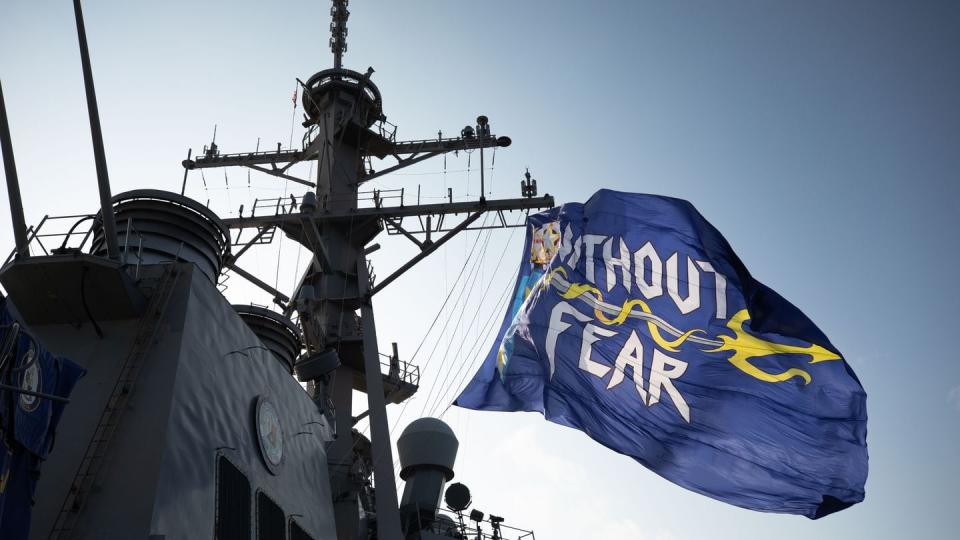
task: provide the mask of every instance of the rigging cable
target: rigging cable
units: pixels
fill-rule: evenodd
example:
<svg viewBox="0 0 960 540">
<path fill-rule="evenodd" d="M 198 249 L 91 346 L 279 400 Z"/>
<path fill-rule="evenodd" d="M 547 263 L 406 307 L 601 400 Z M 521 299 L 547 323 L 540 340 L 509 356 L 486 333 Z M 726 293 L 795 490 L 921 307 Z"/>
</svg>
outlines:
<svg viewBox="0 0 960 540">
<path fill-rule="evenodd" d="M 496 153 L 497 147 L 494 145 L 492 159 L 490 169 L 490 188 L 488 194 L 492 196 L 493 190 L 493 184 L 495 165 Z"/>
<path fill-rule="evenodd" d="M 291 118 L 290 133 L 288 146 L 292 151 L 292 140 L 293 136 L 296 117 L 297 105 L 297 96 L 299 87 L 296 84 L 292 99 L 293 103 L 293 110 Z"/>
<path fill-rule="evenodd" d="M 428 358 L 428 362 L 434 358 L 444 335 L 448 338 L 443 354 L 439 355 L 440 365 L 437 370 L 437 381 L 441 378 L 444 368 L 451 369 L 448 364 L 448 353 L 454 338 L 457 333 L 465 311 L 477 279 L 479 264 L 473 264 L 461 288 L 457 299 L 449 312 L 459 312 L 460 314 L 451 333 L 446 331 L 453 316 L 447 318 L 433 347 Z M 420 415 L 422 417 L 436 386 L 432 385 L 424 402 Z M 478 256 L 476 260 L 482 260 L 489 237 L 489 229 Z"/>
<path fill-rule="evenodd" d="M 441 315 L 463 276 L 478 244 L 481 235 L 477 234 L 471 250 L 463 264 L 453 285 L 449 288 L 446 296 L 441 306 L 417 347 L 409 362 L 412 363 L 417 357 L 422 348 Z M 404 400 L 404 404 L 393 425 L 389 431 L 394 432 L 412 399 Z M 431 353 L 421 370 L 421 374 L 426 372 L 433 357 Z M 454 305 L 459 304 L 459 295 Z M 484 219 L 484 224 L 486 224 L 486 215 Z M 446 322 L 442 331 L 446 329 Z M 462 296 L 463 287 L 460 293 Z"/>
<path fill-rule="evenodd" d="M 247 169 L 248 191 L 250 190 L 251 186 L 251 169 L 248 167 Z M 256 145 L 255 154 L 259 152 L 260 139 L 258 136 Z M 252 197 L 252 193 L 250 193 L 251 198 Z M 257 209 L 255 208 L 252 210 L 254 211 Z"/>
<path fill-rule="evenodd" d="M 494 268 L 500 268 L 504 257 L 508 249 L 511 245 L 511 241 L 516 231 L 517 227 L 511 229 L 511 234 L 506 243 Z M 439 407 L 442 402 L 442 398 L 450 392 L 441 389 L 441 393 L 436 396 L 436 401 L 430 406 L 429 410 L 432 414 Z M 485 298 L 489 295 L 492 284 L 497 274 L 495 271 L 491 276 L 480 298 Z M 447 383 L 450 374 L 453 370 L 452 366 L 442 383 L 435 386 L 441 388 Z M 469 325 L 473 327 L 481 310 L 477 309 Z M 474 342 L 467 351 L 470 352 L 481 339 L 482 333 L 476 337 Z M 453 380 L 456 381 L 466 362 L 462 362 L 458 371 Z M 464 349 L 462 342 L 460 347 L 456 352 L 455 356 L 459 358 Z M 508 286 L 510 281 L 508 279 Z"/>
<path fill-rule="evenodd" d="M 509 305 L 510 292 L 514 283 L 509 279 L 493 311 L 487 321 L 482 331 L 483 339 L 475 342 L 467 356 L 470 357 L 481 351 L 480 347 L 489 339 L 492 331 L 496 329 L 496 325 L 491 323 L 498 321 L 497 314 L 505 303 Z M 458 382 L 450 387 L 456 390 L 453 396 L 457 396 L 464 390 L 466 379 L 472 371 L 467 371 L 461 377 L 462 368 L 468 364 L 463 362 L 460 372 L 453 378 Z M 447 405 L 437 418 L 442 418 L 453 404 L 453 399 L 449 399 Z M 438 400 L 438 405 L 443 403 L 448 400 Z M 435 415 L 436 410 L 431 410 L 431 416 Z"/>
<path fill-rule="evenodd" d="M 471 352 L 469 356 L 479 352 L 479 346 L 489 338 L 492 331 L 497 328 L 493 323 L 499 319 L 496 316 L 505 305 L 509 305 L 510 293 L 514 285 L 514 280 L 508 279 L 505 287 L 500 296 L 481 333 L 483 337 L 483 341 L 478 340 L 471 347 Z M 399 455 L 394 462 L 394 473 L 397 479 L 400 471 Z M 459 378 L 459 383 L 453 388 L 459 388 L 455 395 L 459 395 L 462 391 L 461 387 L 465 381 L 465 376 Z M 451 407 L 453 403 L 452 399 L 441 414 L 437 418 L 442 418 Z M 465 375 L 468 376 L 472 371 L 467 371 Z M 461 371 L 466 364 L 461 365 Z M 430 416 L 435 415 L 432 410 Z M 516 270 L 519 271 L 519 264 Z M 458 371 L 458 377 L 461 372 Z M 408 400 L 405 404 L 410 402 Z"/>
<path fill-rule="evenodd" d="M 224 170 L 225 188 L 228 201 L 228 215 L 233 213 L 231 209 L 232 205 L 230 194 L 230 190 L 229 181 L 226 169 L 224 167 L 223 172 Z"/>
<path fill-rule="evenodd" d="M 207 183 L 205 179 L 205 176 L 202 168 L 199 169 L 200 172 L 203 185 L 205 193 L 207 197 L 207 207 L 209 207 L 209 191 Z"/>
<path fill-rule="evenodd" d="M 467 294 L 467 299 L 464 303 L 464 307 L 460 312 L 460 316 L 457 320 L 456 326 L 454 327 L 453 336 L 455 338 L 465 311 L 466 311 L 466 305 L 472 295 L 473 289 L 477 282 L 477 278 L 482 275 L 483 268 L 482 264 L 477 265 L 478 270 L 473 277 L 473 281 L 470 285 L 470 290 Z M 440 388 L 440 392 L 436 397 L 441 395 L 443 386 L 447 381 L 455 368 L 455 364 L 451 361 L 441 383 L 433 385 L 427 397 L 427 403 L 424 403 L 424 409 L 434 410 L 432 406 L 427 407 L 430 402 L 430 397 L 435 389 Z M 461 343 L 466 342 L 468 334 L 474 325 L 480 312 L 479 305 L 474 312 L 473 317 L 468 325 L 464 328 Z M 450 358 L 450 350 L 453 340 L 447 342 L 447 347 L 443 352 L 442 358 Z M 487 243 L 490 239 L 491 229 L 487 229 Z M 486 252 L 487 244 L 484 244 L 484 255 Z M 488 283 L 486 291 L 490 288 Z M 481 297 L 480 301 L 482 304 L 483 300 Z M 483 260 L 481 255 L 481 263 L 482 263 Z M 463 347 L 459 348 L 462 352 Z M 493 274 L 490 278 L 493 279 Z M 438 380 L 440 378 L 438 373 Z M 483 281 L 481 277 L 480 281 Z"/>
<path fill-rule="evenodd" d="M 453 363 L 449 361 L 449 353 L 453 340 L 458 332 L 468 303 L 470 299 L 479 274 L 480 263 L 473 267 L 472 277 L 463 306 L 460 310 L 451 337 L 441 357 L 441 368 L 438 370 L 437 379 L 440 379 L 440 371 L 444 366 L 444 362 L 449 362 L 444 379 L 445 381 L 453 367 Z M 434 392 L 438 385 L 434 384 L 430 389 L 421 411 L 420 416 L 424 415 L 426 411 Z M 488 245 L 490 236 L 492 229 L 487 229 L 484 244 L 478 259 L 481 261 Z"/>
<path fill-rule="evenodd" d="M 443 389 L 449 379 L 450 374 L 455 370 L 452 364 L 442 382 L 434 386 L 441 389 L 439 393 L 435 397 L 436 401 L 432 402 L 427 410 L 432 414 L 439 406 L 439 404 L 448 391 Z M 490 288 L 497 274 L 495 273 L 490 276 L 485 289 L 481 296 L 483 298 L 487 298 L 490 291 Z M 476 337 L 468 350 L 472 353 L 473 349 L 483 336 L 483 330 Z M 499 268 L 506 251 L 510 244 L 508 240 L 496 265 Z M 469 325 L 473 327 L 481 310 L 477 309 Z M 460 354 L 464 349 L 464 340 L 453 357 L 461 358 Z M 461 367 L 454 379 L 455 380 L 462 370 L 463 363 L 460 363 Z"/>
<path fill-rule="evenodd" d="M 443 178 L 442 184 L 443 190 L 443 196 L 447 195 L 446 194 L 447 186 L 447 152 L 444 152 L 443 155 L 443 172 L 442 170 Z M 438 142 L 442 137 L 442 132 L 438 132 Z"/>
<path fill-rule="evenodd" d="M 275 272 L 275 278 L 274 289 L 278 289 L 279 285 L 280 262 L 281 260 L 283 240 L 286 235 L 284 233 L 281 228 L 281 235 L 278 244 L 277 264 Z M 289 180 L 284 178 L 284 185 L 282 200 L 286 202 L 289 185 Z"/>
<path fill-rule="evenodd" d="M 472 152 L 466 151 L 468 160 L 466 175 L 467 184 L 466 189 L 466 194 L 469 198 L 470 194 L 470 184 L 471 162 Z M 482 192 L 481 195 L 482 197 Z"/>
</svg>

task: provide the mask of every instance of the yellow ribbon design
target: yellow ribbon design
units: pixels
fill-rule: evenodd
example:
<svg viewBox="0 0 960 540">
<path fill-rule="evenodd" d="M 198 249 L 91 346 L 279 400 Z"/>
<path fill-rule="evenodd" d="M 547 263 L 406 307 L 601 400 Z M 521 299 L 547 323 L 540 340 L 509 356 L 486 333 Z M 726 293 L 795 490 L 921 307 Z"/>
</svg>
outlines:
<svg viewBox="0 0 960 540">
<path fill-rule="evenodd" d="M 598 307 L 593 310 L 597 319 L 608 325 L 619 325 L 625 322 L 634 307 L 639 307 L 644 313 L 652 314 L 651 308 L 641 299 L 632 299 L 627 301 L 622 305 L 618 314 L 613 318 L 608 318 Z M 704 330 L 696 329 L 685 332 L 677 338 L 671 341 L 663 337 L 658 326 L 648 319 L 647 324 L 652 338 L 662 348 L 671 352 L 679 352 L 679 346 L 685 342 L 690 336 L 696 333 L 706 334 Z M 602 293 L 595 287 L 585 284 L 571 283 L 568 290 L 560 295 L 565 299 L 574 299 L 585 294 L 591 294 L 597 302 L 603 302 Z M 554 272 L 566 276 L 566 270 L 558 267 Z"/>
<path fill-rule="evenodd" d="M 721 334 L 710 340 L 720 344 L 714 348 L 703 350 L 709 353 L 733 351 L 733 355 L 726 359 L 733 365 L 745 373 L 764 382 L 777 383 L 799 377 L 808 385 L 813 379 L 807 371 L 797 368 L 791 368 L 779 373 L 769 373 L 752 364 L 749 359 L 779 354 L 804 354 L 810 356 L 809 364 L 842 359 L 839 355 L 819 345 L 796 346 L 768 341 L 748 333 L 744 328 L 744 323 L 751 318 L 747 310 L 743 309 L 734 314 L 727 322 L 726 326 L 733 332 L 733 336 Z M 615 317 L 610 318 L 598 308 L 594 307 L 594 314 L 597 319 L 609 325 L 619 325 L 625 322 L 635 306 L 647 314 L 653 314 L 648 305 L 641 299 L 631 299 L 623 303 Z M 669 340 L 660 333 L 661 328 L 648 318 L 647 326 L 653 340 L 662 348 L 671 352 L 679 352 L 679 347 L 696 333 L 706 334 L 705 330 L 695 329 L 684 332 L 674 340 Z M 588 284 L 570 283 L 568 289 L 560 294 L 563 299 L 575 299 L 584 295 L 589 295 L 597 302 L 603 302 L 602 293 L 595 287 Z M 567 276 L 565 269 L 557 268 L 540 282 L 546 287 L 555 273 Z"/>
</svg>

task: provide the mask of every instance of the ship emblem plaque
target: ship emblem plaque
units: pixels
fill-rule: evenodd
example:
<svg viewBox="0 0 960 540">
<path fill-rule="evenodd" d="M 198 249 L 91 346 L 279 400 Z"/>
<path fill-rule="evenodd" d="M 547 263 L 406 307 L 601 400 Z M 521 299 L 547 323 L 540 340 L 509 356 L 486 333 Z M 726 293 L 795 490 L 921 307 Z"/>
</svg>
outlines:
<svg viewBox="0 0 960 540">
<path fill-rule="evenodd" d="M 255 418 L 255 423 L 258 443 L 264 463 L 269 471 L 273 474 L 277 474 L 284 458 L 283 450 L 284 436 L 278 413 L 272 402 L 264 396 L 260 396 L 257 400 Z"/>
</svg>

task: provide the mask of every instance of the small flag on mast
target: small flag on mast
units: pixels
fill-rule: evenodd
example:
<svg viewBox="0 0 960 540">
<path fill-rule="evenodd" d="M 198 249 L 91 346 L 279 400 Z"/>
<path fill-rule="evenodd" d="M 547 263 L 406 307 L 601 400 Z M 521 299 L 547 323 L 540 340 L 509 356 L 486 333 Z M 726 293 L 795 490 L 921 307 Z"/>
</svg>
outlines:
<svg viewBox="0 0 960 540">
<path fill-rule="evenodd" d="M 295 89 L 292 95 L 292 101 L 294 109 L 296 109 L 297 103 L 298 89 L 295 85 Z"/>
</svg>

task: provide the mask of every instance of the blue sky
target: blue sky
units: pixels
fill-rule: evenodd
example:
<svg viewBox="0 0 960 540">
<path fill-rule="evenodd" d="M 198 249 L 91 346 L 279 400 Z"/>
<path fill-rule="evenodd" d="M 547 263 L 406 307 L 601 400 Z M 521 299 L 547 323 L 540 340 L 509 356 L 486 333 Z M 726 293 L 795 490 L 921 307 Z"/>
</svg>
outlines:
<svg viewBox="0 0 960 540">
<path fill-rule="evenodd" d="M 583 201 L 600 187 L 688 198 L 722 231 L 754 274 L 806 311 L 848 358 L 868 392 L 871 467 L 866 502 L 822 520 L 748 512 L 686 492 L 574 431 L 545 422 L 536 414 L 477 413 L 451 409 L 445 417 L 462 438 L 457 478 L 471 486 L 477 506 L 537 532 L 539 538 L 950 538 L 957 529 L 960 434 L 960 365 L 955 340 L 960 289 L 956 282 L 960 141 L 960 7 L 951 2 L 823 1 L 664 2 L 446 1 L 354 1 L 345 64 L 360 71 L 373 65 L 388 117 L 404 139 L 455 133 L 481 113 L 489 116 L 495 132 L 513 137 L 514 145 L 499 152 L 488 175 L 494 196 L 514 197 L 525 166 L 558 201 Z M 293 82 L 329 65 L 327 1 L 268 2 L 86 2 L 87 25 L 114 192 L 140 187 L 179 190 L 185 149 L 208 143 L 215 122 L 222 151 L 238 151 L 289 142 Z M 44 215 L 96 211 L 95 179 L 70 2 L 7 0 L 0 7 L 0 71 L 12 127 L 28 222 L 35 223 Z M 376 297 L 380 344 L 398 340 L 402 356 L 414 352 L 476 237 L 469 233 Z M 469 164 L 464 156 L 428 162 L 404 176 L 382 179 L 377 187 L 420 187 L 425 197 L 478 195 L 476 155 Z M 226 216 L 248 198 L 283 195 L 284 184 L 231 170 L 191 180 L 187 192 Z M 451 366 L 471 371 L 481 358 L 464 347 L 483 337 L 475 327 L 442 337 L 436 357 L 417 360 L 424 368 L 422 396 L 412 400 L 400 425 L 422 412 L 431 384 Z M 288 242 L 245 255 L 244 266 L 289 290 L 297 271 L 297 249 Z M 520 253 L 520 234 L 494 232 L 479 279 L 499 293 Z M 374 260 L 382 277 L 413 252 L 400 237 L 389 237 Z M 226 295 L 233 301 L 268 301 L 234 276 Z M 476 295 L 465 308 L 486 314 L 493 306 Z M 13 245 L 8 225 L 1 225 L 0 245 Z M 510 264 L 494 265 L 503 250 Z"/>
</svg>

